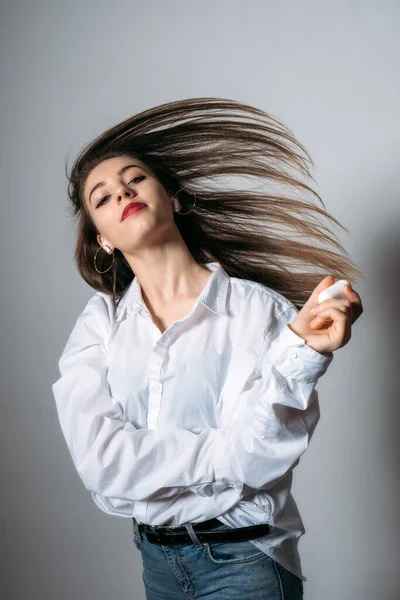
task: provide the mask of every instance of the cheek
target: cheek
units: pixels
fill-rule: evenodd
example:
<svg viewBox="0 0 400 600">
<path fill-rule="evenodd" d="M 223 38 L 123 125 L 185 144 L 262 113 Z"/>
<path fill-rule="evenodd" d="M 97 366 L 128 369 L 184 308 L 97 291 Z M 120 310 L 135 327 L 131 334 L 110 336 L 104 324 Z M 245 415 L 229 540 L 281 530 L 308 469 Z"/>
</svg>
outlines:
<svg viewBox="0 0 400 600">
<path fill-rule="evenodd" d="M 91 211 L 90 216 L 93 223 L 97 230 L 102 231 L 104 218 L 102 218 L 102 216 L 98 211 L 94 210 L 95 211 Z"/>
<path fill-rule="evenodd" d="M 159 202 L 164 201 L 168 198 L 167 192 L 166 191 L 164 187 L 157 181 L 153 180 L 153 181 L 149 180 L 147 183 L 146 190 L 146 194 L 153 195 Z"/>
<path fill-rule="evenodd" d="M 148 201 L 152 206 L 152 210 L 156 212 L 160 217 L 164 217 L 169 214 L 172 203 L 164 187 L 159 183 L 149 182 L 145 189 L 143 185 L 142 192 L 144 201 Z"/>
<path fill-rule="evenodd" d="M 92 212 L 91 217 L 94 225 L 98 232 L 100 232 L 108 241 L 112 242 L 112 238 L 116 236 L 115 235 L 118 225 L 118 215 L 115 214 L 115 210 L 113 211 L 109 209 L 106 205 L 101 206 L 94 214 Z"/>
</svg>

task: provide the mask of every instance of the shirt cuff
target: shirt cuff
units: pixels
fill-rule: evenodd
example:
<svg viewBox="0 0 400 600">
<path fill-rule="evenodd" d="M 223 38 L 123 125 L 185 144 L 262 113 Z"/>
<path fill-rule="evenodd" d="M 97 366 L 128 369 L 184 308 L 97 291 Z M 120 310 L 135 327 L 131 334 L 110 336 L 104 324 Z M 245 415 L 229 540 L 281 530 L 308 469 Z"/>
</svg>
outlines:
<svg viewBox="0 0 400 600">
<path fill-rule="evenodd" d="M 322 354 L 307 344 L 303 338 L 295 333 L 287 324 L 281 334 L 274 342 L 274 358 L 273 363 L 284 377 L 293 377 L 300 381 L 308 383 L 316 382 L 326 371 L 333 359 L 333 352 Z"/>
</svg>

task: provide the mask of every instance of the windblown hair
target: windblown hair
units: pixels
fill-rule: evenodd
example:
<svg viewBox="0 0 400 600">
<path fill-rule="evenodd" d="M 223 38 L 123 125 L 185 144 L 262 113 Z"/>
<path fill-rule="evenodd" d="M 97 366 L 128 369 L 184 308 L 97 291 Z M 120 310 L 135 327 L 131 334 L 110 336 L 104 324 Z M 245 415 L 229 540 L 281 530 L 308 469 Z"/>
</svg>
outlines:
<svg viewBox="0 0 400 600">
<path fill-rule="evenodd" d="M 122 155 L 140 159 L 153 173 L 166 190 L 179 198 L 182 212 L 187 212 L 195 200 L 195 209 L 186 216 L 174 212 L 175 223 L 193 258 L 200 264 L 212 261 L 218 261 L 230 276 L 256 281 L 282 294 L 300 310 L 322 278 L 330 274 L 336 279 L 347 278 L 352 285 L 362 274 L 323 220 L 327 219 L 348 233 L 347 229 L 323 208 L 316 205 L 315 199 L 325 206 L 318 193 L 308 185 L 307 179 L 313 179 L 309 166 L 315 166 L 307 151 L 290 130 L 275 117 L 255 107 L 230 99 L 201 97 L 185 99 L 156 106 L 133 116 L 112 127 L 93 140 L 77 157 L 67 177 L 71 214 L 76 217 L 77 233 L 75 260 L 80 275 L 95 290 L 111 294 L 116 307 L 135 275 L 121 251 L 114 249 L 113 268 L 101 275 L 94 269 L 94 256 L 99 247 L 96 237 L 98 233 L 83 198 L 84 185 L 91 170 L 103 160 Z M 110 256 L 101 250 L 96 258 L 98 270 L 105 270 L 110 263 Z M 258 189 L 250 189 L 231 179 L 237 175 L 247 182 L 255 181 Z M 218 181 L 221 176 L 231 177 L 230 181 Z"/>
</svg>

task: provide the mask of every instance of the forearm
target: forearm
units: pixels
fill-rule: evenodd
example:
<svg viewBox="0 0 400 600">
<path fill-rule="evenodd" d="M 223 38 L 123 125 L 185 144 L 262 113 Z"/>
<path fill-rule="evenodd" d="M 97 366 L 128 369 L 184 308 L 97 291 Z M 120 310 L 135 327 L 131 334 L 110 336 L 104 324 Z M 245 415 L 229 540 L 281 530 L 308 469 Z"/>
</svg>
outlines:
<svg viewBox="0 0 400 600">
<path fill-rule="evenodd" d="M 306 449 L 319 415 L 315 384 L 332 359 L 318 354 L 284 324 L 293 317 L 290 309 L 273 329 L 270 339 L 267 334 L 260 376 L 245 392 L 239 393 L 230 406 L 237 406 L 237 413 L 227 427 L 206 429 L 197 434 L 181 427 L 150 429 L 137 429 L 132 423 L 124 420 L 120 406 L 110 395 L 107 380 L 107 354 L 103 341 L 109 334 L 109 326 L 98 311 L 99 298 L 93 298 L 78 319 L 59 361 L 61 377 L 52 386 L 61 427 L 76 469 L 86 488 L 105 496 L 130 500 L 147 500 L 163 489 L 168 496 L 179 493 L 185 488 L 205 497 L 229 487 L 241 488 L 244 484 L 254 488 L 272 486 L 292 468 Z"/>
<path fill-rule="evenodd" d="M 206 429 L 197 434 L 183 428 L 163 426 L 156 430 L 138 429 L 131 423 L 122 420 L 119 406 L 106 391 L 103 379 L 89 363 L 74 365 L 53 386 L 61 426 L 76 469 L 86 488 L 106 496 L 132 500 L 146 500 L 163 488 L 167 497 L 187 488 L 200 495 L 209 495 L 227 487 L 240 487 L 245 484 L 256 489 L 271 487 L 293 467 L 307 447 L 319 416 L 318 399 L 315 376 L 311 382 L 299 381 L 290 375 L 284 376 L 281 371 L 288 371 L 290 358 L 284 358 L 280 368 L 273 366 L 245 393 L 241 394 L 236 403 L 245 407 L 248 418 L 244 421 L 242 413 L 226 428 Z M 76 381 L 85 381 L 87 393 L 81 387 L 76 385 Z"/>
</svg>

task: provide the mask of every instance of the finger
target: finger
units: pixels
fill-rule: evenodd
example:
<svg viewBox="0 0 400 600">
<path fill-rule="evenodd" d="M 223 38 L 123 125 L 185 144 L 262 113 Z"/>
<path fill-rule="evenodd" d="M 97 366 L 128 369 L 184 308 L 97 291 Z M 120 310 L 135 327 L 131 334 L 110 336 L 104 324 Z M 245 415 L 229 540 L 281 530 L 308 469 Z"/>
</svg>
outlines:
<svg viewBox="0 0 400 600">
<path fill-rule="evenodd" d="M 320 292 L 326 289 L 331 286 L 334 282 L 334 279 L 332 275 L 328 275 L 322 280 L 320 282 L 314 289 L 311 295 L 305 304 L 305 305 L 309 305 L 313 306 L 318 303 L 318 296 Z"/>
<path fill-rule="evenodd" d="M 363 307 L 361 299 L 358 293 L 354 289 L 350 287 L 346 283 L 344 290 L 347 297 L 351 300 L 353 309 L 353 324 L 363 312 Z"/>
<path fill-rule="evenodd" d="M 360 317 L 363 312 L 363 308 L 362 304 L 361 299 L 358 293 L 346 284 L 344 287 L 344 291 L 346 296 L 351 303 L 352 311 L 352 317 L 351 324 L 354 324 L 356 320 Z"/>
<path fill-rule="evenodd" d="M 352 302 L 350 299 L 346 298 L 330 298 L 321 302 L 317 308 L 322 309 L 329 307 L 339 307 L 341 306 L 346 307 L 346 306 L 350 308 L 352 306 Z"/>
<path fill-rule="evenodd" d="M 310 320 L 309 326 L 313 328 L 317 328 L 322 326 L 326 326 L 327 322 L 332 321 L 332 319 L 330 317 L 318 316 L 311 321 Z"/>
<path fill-rule="evenodd" d="M 362 304 L 361 299 L 358 293 L 352 288 L 346 284 L 343 289 L 344 292 L 347 298 L 348 298 L 354 303 L 360 306 L 362 306 Z"/>
<path fill-rule="evenodd" d="M 359 300 L 359 296 L 358 294 L 350 285 L 346 284 L 344 285 L 343 291 L 350 297 L 358 298 Z"/>
<path fill-rule="evenodd" d="M 330 320 L 334 322 L 335 321 L 344 322 L 350 321 L 348 309 L 342 311 L 342 308 L 334 307 L 328 307 L 324 309 L 321 309 L 318 314 L 309 324 L 312 327 L 316 327 L 320 326 Z"/>
<path fill-rule="evenodd" d="M 352 325 L 351 318 L 351 313 L 343 312 L 340 308 L 332 307 L 324 310 L 320 318 L 325 318 L 325 325 L 328 320 L 332 321 L 332 328 L 334 328 L 335 332 L 342 340 L 342 345 L 347 344 L 351 337 L 351 329 Z"/>
<path fill-rule="evenodd" d="M 337 298 L 331 298 L 323 301 L 317 306 L 310 310 L 310 314 L 317 315 L 323 310 L 330 307 L 334 307 L 339 308 L 343 310 L 350 310 L 352 307 L 352 303 L 349 299 Z"/>
</svg>

